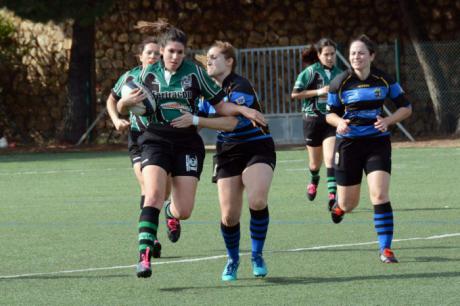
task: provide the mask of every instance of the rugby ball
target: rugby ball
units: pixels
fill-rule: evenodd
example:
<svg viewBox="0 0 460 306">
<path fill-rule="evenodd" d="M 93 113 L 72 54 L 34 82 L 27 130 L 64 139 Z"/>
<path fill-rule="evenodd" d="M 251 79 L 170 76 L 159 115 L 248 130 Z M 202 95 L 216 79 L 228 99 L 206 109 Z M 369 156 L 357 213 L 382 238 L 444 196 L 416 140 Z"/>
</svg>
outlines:
<svg viewBox="0 0 460 306">
<path fill-rule="evenodd" d="M 122 86 L 121 92 L 121 96 L 124 97 L 126 96 L 134 90 L 140 88 L 148 97 L 141 102 L 129 107 L 129 111 L 135 115 L 141 116 L 145 115 L 145 116 L 153 114 L 155 110 L 155 100 L 149 90 L 139 83 L 133 80 L 130 80 Z"/>
</svg>

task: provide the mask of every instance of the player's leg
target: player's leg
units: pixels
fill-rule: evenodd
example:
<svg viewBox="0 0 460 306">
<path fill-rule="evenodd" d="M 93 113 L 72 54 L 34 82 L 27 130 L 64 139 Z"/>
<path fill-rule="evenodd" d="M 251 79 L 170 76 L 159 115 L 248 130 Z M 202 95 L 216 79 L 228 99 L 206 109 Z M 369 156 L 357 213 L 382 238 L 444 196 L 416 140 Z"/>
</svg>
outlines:
<svg viewBox="0 0 460 306">
<path fill-rule="evenodd" d="M 310 201 L 312 201 L 315 199 L 320 178 L 319 172 L 323 159 L 323 154 L 321 146 L 314 146 L 306 145 L 309 161 L 309 167 L 310 181 L 307 186 L 307 196 Z"/>
<path fill-rule="evenodd" d="M 327 176 L 328 202 L 328 208 L 330 211 L 336 200 L 336 193 L 337 187 L 335 175 L 334 165 L 333 161 L 334 157 L 335 135 L 325 138 L 323 141 L 323 149 L 324 163 L 326 167 Z"/>
<path fill-rule="evenodd" d="M 393 263 L 397 261 L 391 249 L 394 228 L 392 207 L 389 196 L 390 177 L 391 169 L 391 145 L 389 139 L 385 138 L 381 139 L 376 139 L 372 145 L 375 148 L 369 156 L 366 166 L 367 180 L 369 188 L 369 193 L 371 202 L 374 208 L 374 225 L 378 237 L 380 249 L 380 259 L 385 263 Z"/>
<path fill-rule="evenodd" d="M 205 153 L 202 141 L 200 135 L 193 135 L 188 139 L 184 140 L 184 147 L 174 150 L 173 165 L 171 173 L 172 177 L 172 201 L 165 206 L 165 213 L 168 238 L 172 242 L 177 242 L 180 237 L 181 229 L 180 220 L 184 220 L 190 217 L 194 207 L 197 184 L 202 171 Z M 198 145 L 194 146 L 195 139 Z"/>
<path fill-rule="evenodd" d="M 273 169 L 268 163 L 255 163 L 246 168 L 243 173 L 243 183 L 246 189 L 250 212 L 250 229 L 252 248 L 252 254 L 253 274 L 257 277 L 264 277 L 268 273 L 266 265 L 263 259 L 263 249 L 268 229 L 269 221 L 268 196 L 269 191 L 273 176 Z"/>
<path fill-rule="evenodd" d="M 159 219 L 159 214 L 163 204 L 165 195 L 165 190 L 168 177 L 167 172 L 161 167 L 154 165 L 146 165 L 142 171 L 145 188 L 145 199 L 144 206 L 141 211 L 139 219 L 139 224 L 138 228 L 139 232 L 138 238 L 139 242 L 139 251 L 140 257 L 137 272 L 138 277 L 151 277 L 151 272 L 150 259 L 157 240 L 157 234 Z"/>
<path fill-rule="evenodd" d="M 337 139 L 335 146 L 334 168 L 337 185 L 337 198 L 336 202 L 331 209 L 331 218 L 334 223 L 340 223 L 343 219 L 345 213 L 350 212 L 359 205 L 361 183 L 364 163 L 361 157 L 362 145 L 352 140 L 341 139 Z"/>
<path fill-rule="evenodd" d="M 318 186 L 320 178 L 319 172 L 323 160 L 322 145 L 322 140 L 318 130 L 317 118 L 305 116 L 303 118 L 303 132 L 305 141 L 306 149 L 308 153 L 308 157 L 309 163 L 308 162 L 309 174 L 309 182 L 307 185 L 307 198 L 312 202 L 316 196 Z"/>
<path fill-rule="evenodd" d="M 232 281 L 237 279 L 237 272 L 239 264 L 240 223 L 240 219 L 242 207 L 242 202 L 243 186 L 240 175 L 229 177 L 219 178 L 217 182 L 220 208 L 221 210 L 221 233 L 226 247 L 228 258 L 226 265 L 222 274 L 222 281 Z"/>
<path fill-rule="evenodd" d="M 140 161 L 133 164 L 133 170 L 137 181 L 140 187 L 141 194 L 140 205 L 140 209 L 142 209 L 144 205 L 145 199 L 145 190 L 143 178 L 141 169 L 141 165 Z"/>
</svg>

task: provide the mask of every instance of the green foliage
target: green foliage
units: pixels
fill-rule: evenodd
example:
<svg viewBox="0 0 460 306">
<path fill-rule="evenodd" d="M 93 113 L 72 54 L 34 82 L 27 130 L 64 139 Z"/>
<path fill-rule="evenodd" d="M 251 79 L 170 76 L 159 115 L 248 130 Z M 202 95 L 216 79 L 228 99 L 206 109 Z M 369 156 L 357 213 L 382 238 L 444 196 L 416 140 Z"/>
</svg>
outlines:
<svg viewBox="0 0 460 306">
<path fill-rule="evenodd" d="M 2 65 L 6 62 L 10 61 L 12 57 L 14 57 L 15 51 L 14 53 L 16 43 L 15 42 L 14 35 L 16 31 L 14 26 L 12 22 L 4 17 L 0 15 L 0 60 Z"/>
</svg>

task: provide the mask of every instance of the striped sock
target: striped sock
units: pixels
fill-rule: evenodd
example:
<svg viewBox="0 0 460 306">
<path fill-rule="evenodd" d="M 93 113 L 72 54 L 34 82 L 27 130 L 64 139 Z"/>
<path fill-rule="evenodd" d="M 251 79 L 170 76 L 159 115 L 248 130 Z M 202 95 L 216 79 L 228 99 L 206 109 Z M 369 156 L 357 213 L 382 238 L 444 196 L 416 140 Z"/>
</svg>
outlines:
<svg viewBox="0 0 460 306">
<path fill-rule="evenodd" d="M 159 215 L 160 211 L 156 208 L 147 206 L 142 209 L 140 216 L 138 228 L 139 232 L 138 236 L 139 244 L 139 250 L 140 254 L 145 253 L 146 248 L 149 247 L 151 251 L 153 250 L 154 242 L 157 238 L 157 232 L 159 219 Z"/>
<path fill-rule="evenodd" d="M 235 262 L 239 262 L 239 253 L 240 231 L 240 223 L 237 224 L 233 226 L 229 227 L 221 223 L 221 233 L 223 237 L 227 251 L 228 256 Z"/>
<path fill-rule="evenodd" d="M 310 168 L 311 182 L 312 183 L 316 185 L 320 184 L 319 183 L 320 177 L 319 173 L 319 169 L 317 170 L 311 170 Z"/>
<path fill-rule="evenodd" d="M 391 248 L 391 245 L 393 237 L 393 230 L 394 226 L 393 221 L 393 214 L 391 204 L 391 202 L 387 202 L 379 205 L 374 205 L 374 223 L 375 227 L 378 237 L 380 247 L 380 251 L 382 251 L 386 248 Z"/>
<path fill-rule="evenodd" d="M 328 193 L 331 194 L 336 194 L 337 184 L 336 186 L 335 172 L 334 168 L 327 168 L 327 185 Z"/>
<path fill-rule="evenodd" d="M 250 223 L 250 230 L 252 246 L 252 257 L 262 253 L 268 229 L 269 221 L 269 213 L 268 206 L 263 209 L 258 211 L 250 209 L 250 216 L 251 214 Z"/>
</svg>

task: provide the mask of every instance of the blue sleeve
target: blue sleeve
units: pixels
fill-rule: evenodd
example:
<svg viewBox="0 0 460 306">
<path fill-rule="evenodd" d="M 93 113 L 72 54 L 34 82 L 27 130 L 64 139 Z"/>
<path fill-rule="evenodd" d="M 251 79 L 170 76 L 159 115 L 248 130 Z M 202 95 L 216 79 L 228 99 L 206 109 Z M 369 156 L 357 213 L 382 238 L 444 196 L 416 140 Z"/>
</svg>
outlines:
<svg viewBox="0 0 460 306">
<path fill-rule="evenodd" d="M 407 99 L 402 88 L 399 83 L 395 82 L 389 86 L 389 96 L 391 100 L 395 103 L 398 108 L 401 107 L 407 107 L 411 105 L 411 104 Z"/>
<path fill-rule="evenodd" d="M 199 100 L 198 109 L 198 115 L 204 117 L 212 117 L 216 115 L 216 112 L 213 106 L 206 100 L 202 98 L 202 99 Z"/>
</svg>

